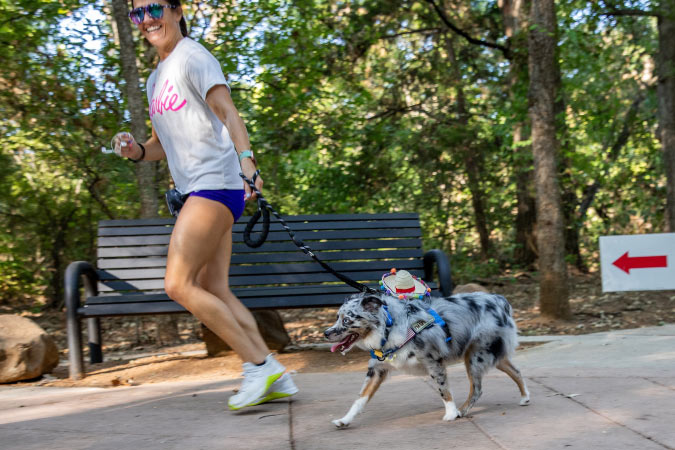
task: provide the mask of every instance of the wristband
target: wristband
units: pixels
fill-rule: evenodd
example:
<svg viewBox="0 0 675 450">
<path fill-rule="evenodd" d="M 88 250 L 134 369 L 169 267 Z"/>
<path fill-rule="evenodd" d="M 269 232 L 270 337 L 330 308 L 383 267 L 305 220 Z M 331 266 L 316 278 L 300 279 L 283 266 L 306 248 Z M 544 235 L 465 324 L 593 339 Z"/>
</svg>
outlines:
<svg viewBox="0 0 675 450">
<path fill-rule="evenodd" d="M 251 158 L 255 165 L 256 164 L 257 166 L 256 161 L 253 152 L 250 150 L 245 150 L 240 153 L 239 153 L 238 157 L 240 162 L 244 159 L 247 158 Z"/>
<path fill-rule="evenodd" d="M 146 151 L 144 145 L 139 142 L 137 142 L 142 151 L 141 157 L 138 159 L 126 158 L 129 160 L 133 162 L 133 163 L 137 163 L 143 160 L 145 156 Z"/>
</svg>

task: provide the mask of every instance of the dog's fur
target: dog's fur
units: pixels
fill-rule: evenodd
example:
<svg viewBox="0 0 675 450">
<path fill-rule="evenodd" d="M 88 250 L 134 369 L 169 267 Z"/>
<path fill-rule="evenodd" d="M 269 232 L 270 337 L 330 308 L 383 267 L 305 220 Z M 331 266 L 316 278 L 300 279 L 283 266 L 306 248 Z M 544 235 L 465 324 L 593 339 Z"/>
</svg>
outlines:
<svg viewBox="0 0 675 450">
<path fill-rule="evenodd" d="M 435 324 L 423 330 L 396 352 L 394 358 L 382 361 L 371 357 L 365 381 L 359 396 L 345 416 L 332 422 L 339 428 L 346 428 L 361 411 L 385 379 L 390 369 L 395 368 L 418 374 L 428 374 L 435 382 L 445 405 L 444 421 L 450 421 L 467 415 L 482 393 L 482 378 L 488 370 L 495 366 L 512 378 L 519 388 L 521 396 L 520 405 L 529 404 L 529 392 L 521 375 L 510 359 L 517 345 L 517 331 L 510 304 L 501 295 L 479 292 L 454 295 L 446 298 L 433 297 L 422 300 L 402 300 L 383 294 L 357 294 L 347 299 L 339 310 L 336 323 L 325 331 L 325 336 L 329 341 L 341 343 L 333 346 L 344 353 L 355 345 L 365 350 L 386 350 L 400 346 L 406 339 L 407 330 L 418 320 L 428 321 L 430 316 L 426 309 L 431 308 L 437 312 L 447 324 L 452 339 L 446 342 L 446 334 L 442 327 Z M 470 383 L 470 391 L 467 399 L 458 411 L 454 402 L 447 380 L 446 365 L 463 358 Z M 385 304 L 393 320 L 386 343 L 381 349 L 382 340 L 387 334 L 386 315 Z"/>
</svg>

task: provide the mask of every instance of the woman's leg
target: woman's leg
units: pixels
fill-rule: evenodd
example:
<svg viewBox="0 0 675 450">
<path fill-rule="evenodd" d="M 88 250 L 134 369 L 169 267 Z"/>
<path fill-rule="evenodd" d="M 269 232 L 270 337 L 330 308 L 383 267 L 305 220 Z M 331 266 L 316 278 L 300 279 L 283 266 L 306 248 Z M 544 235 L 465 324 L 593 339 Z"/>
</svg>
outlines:
<svg viewBox="0 0 675 450">
<path fill-rule="evenodd" d="M 229 286 L 229 272 L 232 249 L 232 235 L 231 230 L 223 235 L 216 253 L 201 270 L 198 277 L 198 282 L 200 286 L 220 299 L 226 304 L 241 327 L 258 349 L 266 355 L 270 352 L 259 331 L 256 320 L 248 308 L 244 306 L 240 300 L 234 295 Z"/>
<path fill-rule="evenodd" d="M 266 354 L 270 352 L 260 333 L 255 319 L 249 309 L 245 307 L 229 288 L 229 272 L 232 249 L 232 234 L 229 230 L 223 237 L 216 253 L 213 257 L 199 273 L 198 282 L 202 287 L 222 300 L 230 309 L 241 327 L 258 348 Z M 272 400 L 292 396 L 299 391 L 289 374 L 285 374 L 271 385 L 266 395 L 251 403 L 258 404 Z"/>
<path fill-rule="evenodd" d="M 251 339 L 250 326 L 246 326 L 247 319 L 243 319 L 245 326 L 250 330 L 245 330 L 240 324 L 238 317 L 244 317 L 238 307 L 233 310 L 229 305 L 237 303 L 222 299 L 204 289 L 198 282 L 198 275 L 216 257 L 222 245 L 214 245 L 214 241 L 220 243 L 226 234 L 230 235 L 234 219 L 228 208 L 215 201 L 193 196 L 188 198 L 175 224 L 169 247 L 165 280 L 165 290 L 170 297 L 191 312 L 212 331 L 231 346 L 234 351 L 246 362 L 257 364 L 264 363 L 267 353 L 264 342 L 262 348 L 256 338 Z"/>
</svg>

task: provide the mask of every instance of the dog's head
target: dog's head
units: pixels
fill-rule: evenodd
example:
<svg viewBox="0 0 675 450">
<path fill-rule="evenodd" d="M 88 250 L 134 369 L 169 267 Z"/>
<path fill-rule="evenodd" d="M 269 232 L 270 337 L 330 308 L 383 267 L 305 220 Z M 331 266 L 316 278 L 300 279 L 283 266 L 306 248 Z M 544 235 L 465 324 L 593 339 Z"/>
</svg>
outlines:
<svg viewBox="0 0 675 450">
<path fill-rule="evenodd" d="M 324 334 L 327 340 L 331 342 L 337 342 L 330 348 L 333 352 L 337 350 L 344 354 L 350 350 L 358 341 L 364 339 L 370 334 L 382 326 L 382 322 L 380 316 L 380 310 L 385 303 L 379 296 L 371 294 L 358 294 L 346 300 L 339 310 L 337 320 L 334 325 L 325 330 Z"/>
</svg>

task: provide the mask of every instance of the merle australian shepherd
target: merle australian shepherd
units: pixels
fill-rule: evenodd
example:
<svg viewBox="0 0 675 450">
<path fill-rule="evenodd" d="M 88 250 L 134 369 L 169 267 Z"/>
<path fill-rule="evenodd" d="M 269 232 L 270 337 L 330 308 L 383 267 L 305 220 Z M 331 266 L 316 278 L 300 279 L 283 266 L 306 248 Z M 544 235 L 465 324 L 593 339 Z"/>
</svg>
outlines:
<svg viewBox="0 0 675 450">
<path fill-rule="evenodd" d="M 467 415 L 480 396 L 482 379 L 489 369 L 496 367 L 512 378 L 519 388 L 521 396 L 520 405 L 529 404 L 529 392 L 519 371 L 510 360 L 517 345 L 517 331 L 510 304 L 503 296 L 481 292 L 453 295 L 446 298 L 434 297 L 412 300 L 401 300 L 385 294 L 360 293 L 348 298 L 339 310 L 336 323 L 325 331 L 325 337 L 335 344 L 332 349 L 345 353 L 355 346 L 371 352 L 367 375 L 359 396 L 345 416 L 332 422 L 339 428 L 346 428 L 362 410 L 393 368 L 417 374 L 428 374 L 435 382 L 445 405 L 444 421 L 450 421 Z M 470 385 L 470 391 L 467 399 L 458 411 L 448 385 L 446 365 L 464 359 Z"/>
</svg>

